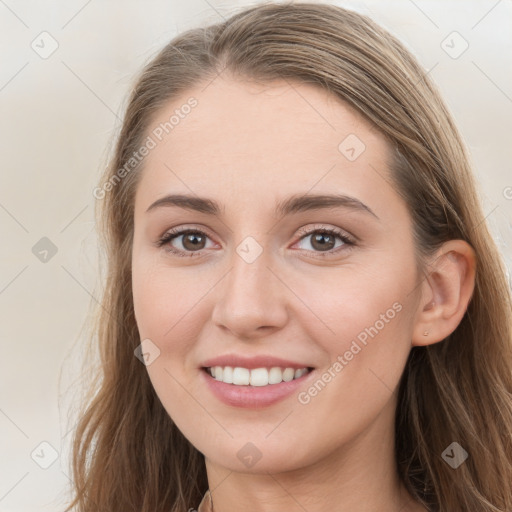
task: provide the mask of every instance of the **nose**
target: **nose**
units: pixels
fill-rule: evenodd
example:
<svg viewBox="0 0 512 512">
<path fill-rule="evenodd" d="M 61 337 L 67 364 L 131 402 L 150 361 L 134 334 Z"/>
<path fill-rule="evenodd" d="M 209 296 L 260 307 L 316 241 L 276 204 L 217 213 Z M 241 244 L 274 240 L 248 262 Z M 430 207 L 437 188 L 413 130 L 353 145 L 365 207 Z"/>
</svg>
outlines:
<svg viewBox="0 0 512 512">
<path fill-rule="evenodd" d="M 282 328 L 287 322 L 288 314 L 286 306 L 287 296 L 286 288 L 270 267 L 271 262 L 265 250 L 255 261 L 249 262 L 245 261 L 238 253 L 234 252 L 232 257 L 230 270 L 220 286 L 216 287 L 217 294 L 212 315 L 212 320 L 217 327 L 229 332 L 234 336 L 240 339 L 249 340 L 269 335 L 273 332 Z"/>
</svg>

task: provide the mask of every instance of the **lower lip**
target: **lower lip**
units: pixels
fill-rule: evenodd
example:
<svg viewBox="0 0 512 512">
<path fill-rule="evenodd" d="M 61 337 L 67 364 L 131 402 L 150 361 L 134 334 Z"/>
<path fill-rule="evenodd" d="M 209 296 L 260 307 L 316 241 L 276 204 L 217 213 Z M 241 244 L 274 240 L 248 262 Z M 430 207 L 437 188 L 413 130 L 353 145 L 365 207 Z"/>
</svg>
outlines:
<svg viewBox="0 0 512 512">
<path fill-rule="evenodd" d="M 267 407 L 284 399 L 297 392 L 306 379 L 310 377 L 313 371 L 305 374 L 299 378 L 288 382 L 283 382 L 265 386 L 255 386 L 226 384 L 213 378 L 202 369 L 201 373 L 206 381 L 207 386 L 218 399 L 227 405 L 244 408 L 254 408 Z"/>
</svg>

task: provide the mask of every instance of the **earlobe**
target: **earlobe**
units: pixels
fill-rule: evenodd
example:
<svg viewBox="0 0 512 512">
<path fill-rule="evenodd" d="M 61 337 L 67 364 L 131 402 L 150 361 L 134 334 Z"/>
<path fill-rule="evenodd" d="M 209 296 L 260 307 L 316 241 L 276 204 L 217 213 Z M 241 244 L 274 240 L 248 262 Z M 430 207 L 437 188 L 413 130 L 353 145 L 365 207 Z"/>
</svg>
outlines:
<svg viewBox="0 0 512 512">
<path fill-rule="evenodd" d="M 422 284 L 422 299 L 419 304 L 412 339 L 412 346 L 423 346 L 433 344 L 443 340 L 455 330 L 461 321 L 466 311 L 474 290 L 476 267 L 476 259 L 474 251 L 468 243 L 462 240 L 450 240 L 441 247 L 432 258 L 427 267 L 426 274 Z"/>
</svg>

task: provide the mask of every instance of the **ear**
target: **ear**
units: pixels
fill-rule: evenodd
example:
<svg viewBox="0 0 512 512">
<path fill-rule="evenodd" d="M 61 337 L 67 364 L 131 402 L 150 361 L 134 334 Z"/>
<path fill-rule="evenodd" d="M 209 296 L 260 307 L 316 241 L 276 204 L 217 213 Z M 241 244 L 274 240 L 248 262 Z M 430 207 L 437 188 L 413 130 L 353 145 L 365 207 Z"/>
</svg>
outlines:
<svg viewBox="0 0 512 512">
<path fill-rule="evenodd" d="M 423 346 L 433 344 L 444 339 L 454 331 L 461 321 L 465 313 L 474 289 L 476 260 L 474 251 L 468 243 L 462 240 L 449 240 L 434 255 L 427 266 L 427 274 L 421 285 L 421 298 L 416 315 L 412 339 L 412 346 Z"/>
</svg>

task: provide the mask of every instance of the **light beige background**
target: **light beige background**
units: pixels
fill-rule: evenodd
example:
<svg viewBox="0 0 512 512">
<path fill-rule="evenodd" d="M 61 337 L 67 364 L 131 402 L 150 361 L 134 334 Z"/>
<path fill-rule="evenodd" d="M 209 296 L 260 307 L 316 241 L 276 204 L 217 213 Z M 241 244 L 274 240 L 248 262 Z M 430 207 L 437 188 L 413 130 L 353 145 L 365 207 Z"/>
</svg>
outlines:
<svg viewBox="0 0 512 512">
<path fill-rule="evenodd" d="M 67 463 L 69 432 L 73 425 L 66 418 L 75 393 L 66 391 L 77 376 L 80 359 L 80 328 L 87 319 L 89 303 L 98 291 L 97 247 L 93 222 L 94 198 L 92 194 L 111 139 L 117 129 L 134 73 L 176 33 L 197 25 L 219 21 L 250 2 L 222 2 L 210 0 L 177 1 L 65 0 L 48 2 L 0 0 L 0 56 L 1 154 L 0 223 L 2 229 L 0 284 L 1 337 L 0 376 L 0 512 L 62 511 L 68 483 Z M 512 30 L 512 3 L 507 0 L 452 1 L 414 0 L 383 1 L 369 0 L 338 3 L 369 15 L 405 42 L 439 86 L 470 148 L 481 190 L 484 210 L 508 266 L 512 269 L 512 143 Z M 55 256 L 48 253 L 46 262 L 40 261 L 31 249 L 46 236 L 57 248 Z M 451 33 L 456 30 L 470 46 L 456 60 L 443 51 L 443 43 L 460 50 L 465 42 Z M 53 54 L 43 59 L 40 54 L 51 49 L 51 37 L 59 46 Z M 46 30 L 52 37 L 39 35 Z M 40 466 L 53 462 L 46 470 Z"/>
</svg>

